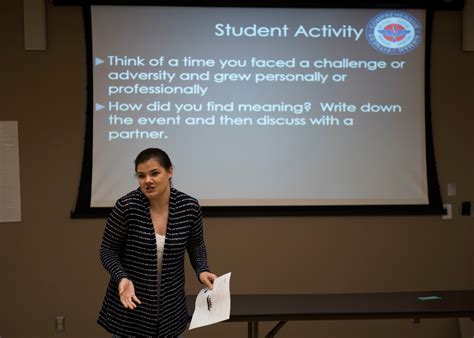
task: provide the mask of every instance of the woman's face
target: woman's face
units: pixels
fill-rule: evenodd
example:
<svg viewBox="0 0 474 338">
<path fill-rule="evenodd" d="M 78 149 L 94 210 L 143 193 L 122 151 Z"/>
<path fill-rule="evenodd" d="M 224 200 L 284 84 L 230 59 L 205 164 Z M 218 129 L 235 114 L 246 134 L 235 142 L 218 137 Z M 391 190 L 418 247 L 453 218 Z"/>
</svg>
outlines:
<svg viewBox="0 0 474 338">
<path fill-rule="evenodd" d="M 136 175 L 138 180 L 139 185 L 141 190 L 149 200 L 158 199 L 166 194 L 166 193 L 170 187 L 170 179 L 172 176 L 172 169 L 168 170 L 161 166 L 157 160 L 152 158 L 152 159 L 137 165 Z"/>
</svg>

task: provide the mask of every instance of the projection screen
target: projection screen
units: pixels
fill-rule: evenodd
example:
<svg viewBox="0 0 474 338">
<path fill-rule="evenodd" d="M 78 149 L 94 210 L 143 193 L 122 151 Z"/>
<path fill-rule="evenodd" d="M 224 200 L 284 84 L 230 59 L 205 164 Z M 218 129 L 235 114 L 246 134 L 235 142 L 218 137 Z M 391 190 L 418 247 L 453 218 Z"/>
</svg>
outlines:
<svg viewBox="0 0 474 338">
<path fill-rule="evenodd" d="M 426 106 L 427 14 L 425 9 L 264 8 L 139 6 L 94 6 L 90 7 L 90 39 L 89 66 L 91 73 L 90 110 L 91 123 L 90 208 L 110 208 L 120 196 L 137 187 L 132 161 L 139 152 L 148 147 L 163 148 L 170 156 L 174 165 L 173 186 L 199 199 L 203 207 L 314 207 L 349 206 L 353 207 L 394 206 L 419 206 L 439 212 L 439 194 L 435 175 L 430 174 L 430 135 L 426 134 L 430 124 Z"/>
</svg>

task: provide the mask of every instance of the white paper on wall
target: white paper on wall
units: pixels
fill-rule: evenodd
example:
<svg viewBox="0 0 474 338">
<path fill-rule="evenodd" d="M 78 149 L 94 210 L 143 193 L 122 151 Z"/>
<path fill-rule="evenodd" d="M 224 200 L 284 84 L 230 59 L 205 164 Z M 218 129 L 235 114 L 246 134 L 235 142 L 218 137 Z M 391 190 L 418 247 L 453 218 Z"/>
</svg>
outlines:
<svg viewBox="0 0 474 338">
<path fill-rule="evenodd" d="M 20 184 L 19 153 L 18 130 L 18 121 L 0 121 L 0 222 L 21 222 L 21 207 Z"/>
</svg>

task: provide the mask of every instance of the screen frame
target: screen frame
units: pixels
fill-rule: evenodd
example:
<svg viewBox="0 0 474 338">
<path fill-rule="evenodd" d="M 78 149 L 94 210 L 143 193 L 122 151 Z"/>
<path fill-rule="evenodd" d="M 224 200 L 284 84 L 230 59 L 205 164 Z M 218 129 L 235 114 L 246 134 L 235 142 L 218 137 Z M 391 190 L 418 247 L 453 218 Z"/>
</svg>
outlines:
<svg viewBox="0 0 474 338">
<path fill-rule="evenodd" d="M 225 3 L 214 1 L 201 2 L 189 1 L 185 2 L 165 1 L 87 1 L 82 3 L 84 22 L 86 47 L 87 91 L 86 103 L 87 101 L 84 147 L 81 176 L 77 200 L 71 214 L 71 218 L 102 218 L 107 216 L 112 208 L 90 207 L 91 198 L 93 133 L 93 63 L 92 40 L 91 5 L 115 5 L 124 6 L 129 5 L 138 6 L 142 5 L 165 6 L 222 7 L 237 7 L 288 8 L 292 7 L 311 8 L 374 8 L 387 9 L 391 8 L 408 9 L 426 9 L 426 17 L 425 82 L 425 126 L 426 160 L 429 204 L 403 205 L 334 205 L 296 206 L 202 206 L 205 217 L 260 217 L 289 216 L 356 216 L 413 215 L 443 215 L 443 206 L 439 186 L 435 159 L 431 118 L 430 93 L 430 59 L 433 10 L 425 1 L 418 1 L 409 5 L 403 2 L 377 2 L 359 1 L 357 7 L 353 1 L 349 6 L 348 1 L 318 1 L 310 3 L 306 2 L 268 1 L 253 2 L 248 4 L 244 2 L 233 2 Z"/>
</svg>

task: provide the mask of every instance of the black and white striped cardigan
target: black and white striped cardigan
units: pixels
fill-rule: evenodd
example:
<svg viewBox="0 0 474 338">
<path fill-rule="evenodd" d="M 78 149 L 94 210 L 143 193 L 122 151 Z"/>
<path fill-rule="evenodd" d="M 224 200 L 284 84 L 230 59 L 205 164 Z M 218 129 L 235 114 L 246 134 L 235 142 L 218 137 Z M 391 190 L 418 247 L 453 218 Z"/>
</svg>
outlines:
<svg viewBox="0 0 474 338">
<path fill-rule="evenodd" d="M 183 332 L 187 324 L 188 316 L 185 299 L 184 255 L 187 249 L 192 265 L 197 275 L 204 271 L 209 271 L 206 250 L 203 238 L 202 217 L 201 209 L 197 200 L 173 188 L 170 195 L 168 220 L 162 265 L 162 275 L 159 308 L 158 310 L 157 255 L 156 237 L 150 215 L 148 199 L 138 188 L 119 199 L 108 218 L 100 250 L 100 260 L 111 276 L 98 320 L 99 324 L 112 334 L 123 336 L 135 336 L 174 337 Z M 133 282 L 136 294 L 142 303 L 133 310 L 127 309 L 121 304 L 118 293 L 118 283 L 125 276 Z"/>
</svg>

